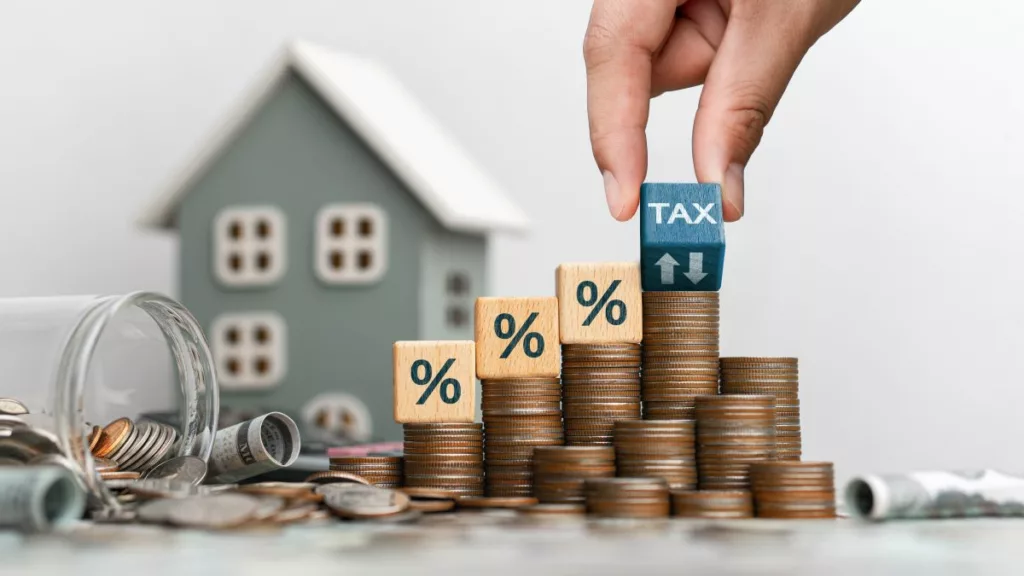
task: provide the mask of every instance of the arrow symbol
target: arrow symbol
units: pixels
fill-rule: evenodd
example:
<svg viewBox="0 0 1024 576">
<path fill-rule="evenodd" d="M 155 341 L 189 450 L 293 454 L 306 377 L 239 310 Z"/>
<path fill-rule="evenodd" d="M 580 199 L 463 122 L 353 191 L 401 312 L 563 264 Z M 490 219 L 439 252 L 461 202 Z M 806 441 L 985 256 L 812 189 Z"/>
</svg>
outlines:
<svg viewBox="0 0 1024 576">
<path fill-rule="evenodd" d="M 684 274 L 695 285 L 705 278 L 708 274 L 703 272 L 703 253 L 689 253 L 689 271 Z"/>
<path fill-rule="evenodd" d="M 674 270 L 679 264 L 670 254 L 666 253 L 654 264 L 661 268 L 661 284 L 674 284 Z"/>
</svg>

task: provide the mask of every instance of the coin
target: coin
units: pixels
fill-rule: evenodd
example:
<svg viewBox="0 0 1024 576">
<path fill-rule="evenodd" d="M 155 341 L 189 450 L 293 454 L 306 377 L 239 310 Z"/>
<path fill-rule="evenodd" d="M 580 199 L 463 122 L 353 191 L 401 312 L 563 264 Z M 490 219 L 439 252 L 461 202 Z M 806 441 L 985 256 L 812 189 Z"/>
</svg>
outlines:
<svg viewBox="0 0 1024 576">
<path fill-rule="evenodd" d="M 17 400 L 12 398 L 0 398 L 0 414 L 15 416 L 24 415 L 29 413 L 28 409 L 24 404 Z"/>
<path fill-rule="evenodd" d="M 589 478 L 612 477 L 615 473 L 615 457 L 614 448 L 609 446 L 568 446 L 558 447 L 546 446 L 534 448 L 534 496 L 542 503 L 583 503 L 585 499 L 584 490 L 584 481 Z"/>
<path fill-rule="evenodd" d="M 136 511 L 136 516 L 139 521 L 144 523 L 161 524 L 168 522 L 170 517 L 171 511 L 178 505 L 178 501 L 171 499 L 155 499 L 147 502 L 138 507 Z"/>
<path fill-rule="evenodd" d="M 544 516 L 555 515 L 562 516 L 564 515 L 569 516 L 582 515 L 586 513 L 586 506 L 583 504 L 568 504 L 543 503 L 521 508 L 520 507 L 519 512 L 529 515 Z"/>
<path fill-rule="evenodd" d="M 167 516 L 168 521 L 176 525 L 197 528 L 226 528 L 239 526 L 254 516 L 260 508 L 260 500 L 253 496 L 242 494 L 231 493 L 203 496 L 193 496 L 178 500 Z"/>
<path fill-rule="evenodd" d="M 288 499 L 303 499 L 313 494 L 313 490 L 318 486 L 314 483 L 272 482 L 261 482 L 238 486 L 238 491 L 249 494 L 265 496 L 276 496 Z"/>
<path fill-rule="evenodd" d="M 539 503 L 538 498 L 528 497 L 479 497 L 475 498 L 471 497 L 458 499 L 457 503 L 460 508 L 503 508 L 516 509 L 535 505 Z"/>
<path fill-rule="evenodd" d="M 745 490 L 737 491 L 702 490 L 698 491 L 671 491 L 673 516 L 695 518 L 753 518 L 753 501 L 751 493 Z"/>
<path fill-rule="evenodd" d="M 140 474 L 138 472 L 130 471 L 108 471 L 99 473 L 102 480 L 135 480 L 140 478 Z"/>
<path fill-rule="evenodd" d="M 403 457 L 399 456 L 344 456 L 330 458 L 330 470 L 335 471 L 352 473 L 362 477 L 375 486 L 387 488 L 396 488 L 401 486 L 402 480 Z"/>
<path fill-rule="evenodd" d="M 758 517 L 779 518 L 834 518 L 836 514 L 836 502 L 833 466 L 831 462 L 810 462 L 779 461 L 752 464 L 749 469 L 756 513 Z"/>
<path fill-rule="evenodd" d="M 698 477 L 698 487 L 702 490 L 748 490 L 750 486 L 749 475 L 749 464 L 756 462 L 775 460 L 775 400 L 773 396 L 757 395 L 702 395 L 695 400 Z"/>
<path fill-rule="evenodd" d="M 278 512 L 267 520 L 277 524 L 287 524 L 297 522 L 308 519 L 313 515 L 321 511 L 319 505 L 315 503 L 299 503 Z"/>
<path fill-rule="evenodd" d="M 370 485 L 369 481 L 362 477 L 351 473 L 336 471 L 320 471 L 312 474 L 304 480 L 306 483 L 325 484 L 340 482 L 347 483 L 355 483 L 365 485 Z"/>
<path fill-rule="evenodd" d="M 129 437 L 134 431 L 135 427 L 132 421 L 128 418 L 120 418 L 108 424 L 102 431 L 101 438 L 94 452 L 94 456 L 105 457 L 109 457 L 116 461 L 111 455 L 118 451 Z"/>
<path fill-rule="evenodd" d="M 415 499 L 410 499 L 409 509 L 425 513 L 435 513 L 451 511 L 455 508 L 455 500 L 437 500 Z"/>
<path fill-rule="evenodd" d="M 147 478 L 169 478 L 199 485 L 205 477 L 207 472 L 206 464 L 202 459 L 192 456 L 179 456 L 166 461 L 149 470 L 144 477 Z"/>
<path fill-rule="evenodd" d="M 588 478 L 585 482 L 585 500 L 587 513 L 601 517 L 628 518 L 656 518 L 669 516 L 670 510 L 669 486 L 662 478 Z"/>
<path fill-rule="evenodd" d="M 482 410 L 484 430 L 485 466 L 485 493 L 489 496 L 529 496 L 532 492 L 532 451 L 535 446 L 560 445 L 564 442 L 561 403 L 561 384 L 559 378 L 514 378 L 510 379 L 486 379 L 482 381 Z"/>
<path fill-rule="evenodd" d="M 415 488 L 429 488 L 445 490 L 458 495 L 482 495 L 484 490 L 483 427 L 482 423 L 408 423 L 403 425 L 404 442 L 403 481 L 405 486 Z"/>
<path fill-rule="evenodd" d="M 616 420 L 639 420 L 641 416 L 641 377 L 642 349 L 640 344 L 628 343 L 607 344 L 562 344 L 562 379 L 563 389 L 562 404 L 566 444 L 574 446 L 610 446 L 612 442 L 612 430 Z"/>
<path fill-rule="evenodd" d="M 722 357 L 720 360 L 722 373 L 721 386 L 723 394 L 770 394 L 776 397 L 776 432 L 787 432 L 788 441 L 777 443 L 776 459 L 786 461 L 799 461 L 802 453 L 798 392 L 799 370 L 797 358 L 787 357 L 778 358 L 768 357 Z"/>
<path fill-rule="evenodd" d="M 325 494 L 324 503 L 337 515 L 348 518 L 369 518 L 400 513 L 409 507 L 410 501 L 408 496 L 398 491 L 357 484 L 347 484 L 343 485 L 332 485 L 337 487 Z"/>
<path fill-rule="evenodd" d="M 695 489 L 697 481 L 696 437 L 694 420 L 653 420 L 631 421 L 616 421 L 614 432 L 614 443 L 616 454 L 617 475 L 621 477 L 656 477 L 664 479 L 672 489 Z"/>
</svg>

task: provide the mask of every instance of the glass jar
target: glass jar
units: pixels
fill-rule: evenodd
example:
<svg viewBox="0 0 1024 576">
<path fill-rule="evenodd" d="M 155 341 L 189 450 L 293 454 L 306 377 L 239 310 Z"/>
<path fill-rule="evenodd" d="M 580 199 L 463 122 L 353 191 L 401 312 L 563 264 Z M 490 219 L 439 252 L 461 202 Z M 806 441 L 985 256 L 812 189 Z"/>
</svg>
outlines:
<svg viewBox="0 0 1024 576">
<path fill-rule="evenodd" d="M 140 414 L 178 410 L 176 442 L 168 448 L 167 457 L 189 455 L 208 460 L 217 428 L 219 398 L 212 355 L 199 323 L 179 302 L 160 294 L 145 291 L 115 296 L 73 296 L 0 299 L 0 395 L 17 399 L 28 408 L 29 413 L 20 417 L 34 427 L 52 432 L 87 494 L 91 508 L 116 513 L 121 505 L 100 479 L 89 442 L 97 427 L 126 416 L 136 422 Z"/>
</svg>

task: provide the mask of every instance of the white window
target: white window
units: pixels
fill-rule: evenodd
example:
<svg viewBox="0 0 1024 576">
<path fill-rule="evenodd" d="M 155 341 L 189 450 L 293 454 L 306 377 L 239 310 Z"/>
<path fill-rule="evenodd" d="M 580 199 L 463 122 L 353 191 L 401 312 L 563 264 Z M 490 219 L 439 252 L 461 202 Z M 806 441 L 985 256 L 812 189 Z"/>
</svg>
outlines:
<svg viewBox="0 0 1024 576">
<path fill-rule="evenodd" d="M 317 215 L 315 246 L 315 272 L 322 282 L 333 284 L 364 284 L 378 281 L 385 273 L 388 265 L 387 220 L 383 210 L 373 204 L 332 204 L 323 207 Z"/>
<path fill-rule="evenodd" d="M 216 318 L 211 326 L 210 337 L 219 383 L 224 389 L 261 389 L 273 387 L 280 383 L 285 376 L 287 368 L 287 332 L 284 320 L 277 314 L 265 312 L 223 314 Z"/>
<path fill-rule="evenodd" d="M 285 270 L 285 219 L 281 211 L 275 207 L 261 206 L 257 207 L 230 207 L 221 211 L 214 220 L 214 268 L 217 279 L 223 284 L 236 287 L 268 285 L 280 279 Z"/>
</svg>

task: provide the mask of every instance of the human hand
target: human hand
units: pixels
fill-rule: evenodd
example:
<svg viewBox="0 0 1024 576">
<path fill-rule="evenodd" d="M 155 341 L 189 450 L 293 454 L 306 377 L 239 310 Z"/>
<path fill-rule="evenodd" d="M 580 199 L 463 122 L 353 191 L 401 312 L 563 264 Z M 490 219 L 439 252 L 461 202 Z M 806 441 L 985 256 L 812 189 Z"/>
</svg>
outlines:
<svg viewBox="0 0 1024 576">
<path fill-rule="evenodd" d="M 744 213 L 744 170 L 797 66 L 811 46 L 850 12 L 860 0 L 595 0 L 584 44 L 588 89 L 588 110 L 593 153 L 603 176 L 610 213 L 618 220 L 628 220 L 637 212 L 639 189 L 647 174 L 646 128 L 650 99 L 665 92 L 704 84 L 693 128 L 693 159 L 697 180 L 722 184 L 724 220 L 737 221 Z"/>
</svg>

